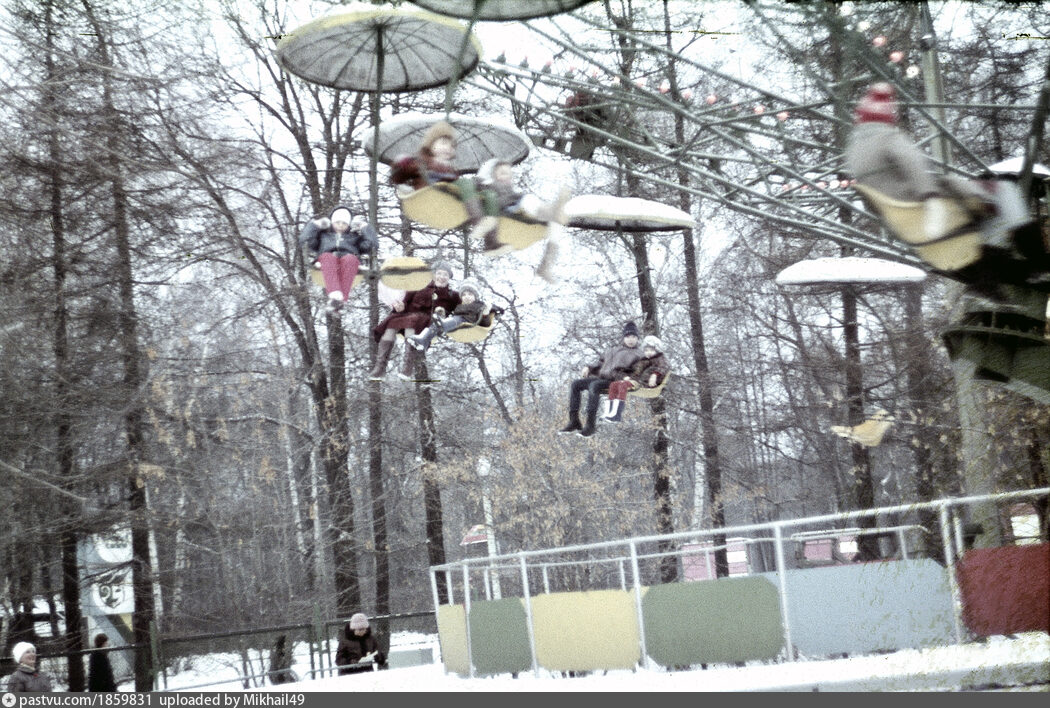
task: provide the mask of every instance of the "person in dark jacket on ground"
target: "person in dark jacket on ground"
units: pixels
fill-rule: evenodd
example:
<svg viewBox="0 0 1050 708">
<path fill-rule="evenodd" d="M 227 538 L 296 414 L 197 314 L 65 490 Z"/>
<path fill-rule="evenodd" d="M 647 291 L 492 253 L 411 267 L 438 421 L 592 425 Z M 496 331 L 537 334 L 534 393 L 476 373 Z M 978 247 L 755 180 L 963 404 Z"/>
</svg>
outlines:
<svg viewBox="0 0 1050 708">
<path fill-rule="evenodd" d="M 300 241 L 308 250 L 312 259 L 323 274 L 325 289 L 328 294 L 328 312 L 338 312 L 348 297 L 360 267 L 361 256 L 368 254 L 376 247 L 376 234 L 374 229 L 362 220 L 352 221 L 350 209 L 341 206 L 333 210 L 330 217 L 314 219 L 307 223 L 300 235 Z"/>
<path fill-rule="evenodd" d="M 368 617 L 363 613 L 355 613 L 345 625 L 336 650 L 335 660 L 339 676 L 373 670 L 373 665 L 382 669 L 386 669 L 386 658 L 371 631 Z"/>
<path fill-rule="evenodd" d="M 108 653 L 101 651 L 95 651 L 89 656 L 88 688 L 89 692 L 117 692 L 117 687 Z M 101 650 L 107 647 L 109 643 L 108 636 L 103 633 L 99 633 L 95 637 L 93 642 L 96 650 Z"/>
<path fill-rule="evenodd" d="M 576 433 L 584 437 L 591 437 L 595 432 L 595 423 L 601 396 L 607 392 L 612 382 L 630 374 L 633 365 L 642 355 L 638 347 L 639 332 L 634 322 L 630 321 L 624 325 L 622 344 L 607 349 L 596 364 L 584 368 L 582 378 L 575 379 L 570 386 L 569 415 L 569 423 L 558 432 L 563 433 Z M 579 416 L 582 394 L 586 390 L 589 395 L 586 412 L 586 425 L 580 425 Z"/>
<path fill-rule="evenodd" d="M 6 688 L 9 693 L 30 692 L 49 692 L 53 690 L 51 677 L 36 667 L 37 656 L 35 646 L 28 642 L 19 642 L 13 647 L 12 656 L 18 663 L 17 669 L 8 678 Z"/>
<path fill-rule="evenodd" d="M 608 409 L 603 417 L 605 421 L 620 422 L 626 404 L 627 392 L 637 388 L 654 388 L 660 384 L 669 372 L 669 363 L 662 352 L 663 346 L 659 338 L 649 334 L 642 341 L 643 356 L 634 363 L 630 374 L 611 384 L 608 391 Z"/>
<path fill-rule="evenodd" d="M 270 658 L 270 669 L 268 676 L 271 684 L 278 685 L 297 681 L 298 677 L 291 669 L 293 661 L 293 656 L 287 645 L 287 636 L 283 634 L 277 637 Z"/>
</svg>

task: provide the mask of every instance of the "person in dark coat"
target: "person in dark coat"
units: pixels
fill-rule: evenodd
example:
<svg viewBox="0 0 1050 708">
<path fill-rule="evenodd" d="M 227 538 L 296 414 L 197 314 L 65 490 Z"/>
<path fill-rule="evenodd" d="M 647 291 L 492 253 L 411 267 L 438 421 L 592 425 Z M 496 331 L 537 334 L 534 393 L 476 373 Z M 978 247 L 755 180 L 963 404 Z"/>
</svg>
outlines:
<svg viewBox="0 0 1050 708">
<path fill-rule="evenodd" d="M 19 663 L 16 669 L 8 678 L 6 688 L 9 693 L 30 692 L 51 692 L 53 689 L 51 677 L 37 668 L 36 663 L 37 658 L 35 646 L 28 642 L 19 642 L 12 648 L 12 657 Z"/>
<path fill-rule="evenodd" d="M 278 685 L 297 681 L 298 677 L 291 669 L 293 658 L 287 646 L 287 636 L 283 634 L 277 637 L 270 658 L 270 669 L 268 676 L 271 684 Z"/>
<path fill-rule="evenodd" d="M 637 388 L 654 388 L 662 382 L 670 370 L 669 363 L 662 352 L 663 348 L 662 342 L 656 336 L 648 335 L 642 341 L 643 356 L 633 365 L 630 373 L 621 380 L 611 383 L 608 392 L 608 410 L 602 419 L 612 422 L 620 422 L 626 404 L 627 392 Z"/>
<path fill-rule="evenodd" d="M 93 692 L 117 692 L 117 687 L 108 653 L 101 651 L 91 652 L 89 659 L 88 682 L 88 691 Z M 99 633 L 94 638 L 94 645 L 97 650 L 101 650 L 108 646 L 109 642 L 107 634 Z"/>
<path fill-rule="evenodd" d="M 454 273 L 451 265 L 446 261 L 439 261 L 432 267 L 433 281 L 421 290 L 406 292 L 401 300 L 393 303 L 391 313 L 373 329 L 373 335 L 378 344 L 376 365 L 369 374 L 371 380 L 382 380 L 394 345 L 396 335 L 400 332 L 407 338 L 428 328 L 436 315 L 443 317 L 461 304 L 460 294 L 449 285 Z M 406 345 L 403 364 L 398 376 L 405 381 L 413 378 L 420 351 Z"/>
<path fill-rule="evenodd" d="M 622 344 L 610 348 L 605 351 L 596 364 L 584 368 L 582 378 L 575 379 L 570 386 L 569 415 L 569 423 L 558 433 L 576 433 L 584 437 L 590 437 L 596 432 L 595 423 L 601 396 L 607 392 L 611 383 L 617 379 L 629 375 L 635 362 L 642 356 L 638 346 L 639 333 L 634 321 L 629 321 L 624 325 Z M 583 391 L 588 391 L 589 397 L 586 412 L 587 418 L 585 426 L 580 424 L 579 413 Z"/>
<path fill-rule="evenodd" d="M 420 334 L 407 337 L 406 342 L 415 349 L 422 351 L 427 351 L 433 338 L 441 334 L 447 334 L 463 325 L 478 325 L 487 326 L 491 321 L 490 314 L 495 309 L 480 298 L 480 287 L 472 281 L 463 281 L 458 290 L 461 299 L 461 303 L 452 312 L 449 316 L 442 319 L 435 319 L 429 327 Z"/>
<path fill-rule="evenodd" d="M 328 312 L 338 312 L 348 297 L 360 267 L 361 256 L 370 253 L 376 246 L 376 232 L 371 226 L 361 221 L 353 222 L 349 208 L 341 206 L 332 211 L 330 217 L 314 219 L 307 223 L 300 235 L 300 243 L 307 248 L 313 261 L 323 274 L 325 289 L 328 295 Z"/>
<path fill-rule="evenodd" d="M 454 165 L 456 150 L 456 137 L 454 127 L 446 121 L 438 121 L 427 130 L 415 155 L 401 155 L 393 160 L 390 178 L 392 183 L 418 189 L 441 183 L 452 183 L 458 190 L 458 196 L 463 203 L 468 215 L 468 223 L 473 226 L 477 225 L 483 215 L 473 178 L 460 172 Z"/>
<path fill-rule="evenodd" d="M 355 613 L 346 624 L 340 637 L 335 656 L 335 661 L 339 676 L 373 670 L 373 665 L 382 669 L 386 669 L 386 658 L 371 631 L 368 617 L 363 613 Z"/>
</svg>

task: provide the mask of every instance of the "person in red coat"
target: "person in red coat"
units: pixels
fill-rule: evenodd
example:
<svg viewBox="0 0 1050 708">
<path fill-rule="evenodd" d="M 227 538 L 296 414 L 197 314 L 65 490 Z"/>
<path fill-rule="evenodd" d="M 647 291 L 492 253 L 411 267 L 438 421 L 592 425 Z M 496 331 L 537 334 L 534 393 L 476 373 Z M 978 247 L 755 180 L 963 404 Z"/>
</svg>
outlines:
<svg viewBox="0 0 1050 708">
<path fill-rule="evenodd" d="M 378 344 L 376 364 L 370 373 L 371 380 L 382 380 L 398 333 L 403 333 L 406 338 L 429 328 L 436 313 L 441 318 L 461 304 L 461 299 L 457 291 L 451 288 L 450 282 L 454 274 L 451 264 L 446 261 L 438 261 L 432 268 L 433 280 L 422 290 L 406 292 L 402 299 L 393 303 L 391 313 L 373 329 L 373 335 Z M 417 362 L 422 352 L 406 345 L 402 367 L 398 375 L 402 380 L 412 380 Z"/>
</svg>

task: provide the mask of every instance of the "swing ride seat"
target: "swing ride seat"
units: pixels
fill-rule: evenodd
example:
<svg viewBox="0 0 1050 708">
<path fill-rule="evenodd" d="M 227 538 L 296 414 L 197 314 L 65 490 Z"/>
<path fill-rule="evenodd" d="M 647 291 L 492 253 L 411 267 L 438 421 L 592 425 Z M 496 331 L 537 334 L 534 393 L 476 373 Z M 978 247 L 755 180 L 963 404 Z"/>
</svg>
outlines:
<svg viewBox="0 0 1050 708">
<path fill-rule="evenodd" d="M 981 258 L 983 240 L 980 221 L 967 211 L 958 200 L 945 197 L 931 197 L 943 203 L 946 221 L 943 235 L 932 238 L 926 235 L 924 228 L 924 206 L 922 202 L 903 201 L 892 198 L 869 186 L 857 182 L 854 186 L 880 216 L 889 228 L 903 241 L 913 247 L 917 255 L 930 265 L 941 271 L 954 271 L 977 262 Z"/>
<path fill-rule="evenodd" d="M 324 290 L 325 286 L 323 274 L 319 267 L 310 267 L 310 276 L 313 283 Z M 359 270 L 351 286 L 351 291 L 357 287 L 360 283 L 365 274 L 364 272 Z"/>
<path fill-rule="evenodd" d="M 467 223 L 469 218 L 465 207 L 459 196 L 459 190 L 455 185 L 448 183 L 440 183 L 417 189 L 398 189 L 397 193 L 400 200 L 403 212 L 409 219 L 437 229 L 448 230 L 462 227 Z M 548 230 L 548 223 L 530 219 L 524 216 L 513 216 L 501 214 L 498 221 L 497 237 L 500 242 L 509 245 L 515 250 L 522 250 L 545 238 Z"/>
<path fill-rule="evenodd" d="M 426 287 L 432 281 L 432 274 L 428 265 L 420 258 L 409 256 L 400 256 L 386 259 L 380 269 L 380 278 L 383 284 L 395 290 L 415 291 Z"/>
<path fill-rule="evenodd" d="M 483 340 L 488 336 L 497 319 L 497 313 L 493 312 L 481 319 L 478 324 L 464 324 L 453 330 L 447 334 L 448 338 L 456 342 L 463 343 L 471 343 Z"/>
<path fill-rule="evenodd" d="M 650 399 L 659 397 L 670 378 L 672 374 L 668 373 L 664 377 L 655 387 L 649 388 L 635 388 L 628 391 L 628 395 L 639 398 Z"/>
</svg>

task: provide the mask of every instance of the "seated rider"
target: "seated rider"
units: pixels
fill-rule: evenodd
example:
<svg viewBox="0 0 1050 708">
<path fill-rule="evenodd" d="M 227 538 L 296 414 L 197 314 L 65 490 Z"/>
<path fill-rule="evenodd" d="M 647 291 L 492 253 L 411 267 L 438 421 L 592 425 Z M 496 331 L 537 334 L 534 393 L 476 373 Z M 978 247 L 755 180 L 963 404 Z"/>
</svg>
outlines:
<svg viewBox="0 0 1050 708">
<path fill-rule="evenodd" d="M 400 331 L 410 343 L 412 335 L 429 327 L 436 312 L 442 313 L 454 310 L 460 303 L 460 294 L 449 285 L 454 274 L 452 265 L 446 261 L 437 261 L 432 267 L 433 279 L 427 286 L 417 291 L 406 291 L 402 297 L 391 305 L 391 311 L 373 330 L 373 336 L 378 345 L 376 363 L 369 375 L 371 380 L 383 380 L 394 345 L 396 336 Z M 399 379 L 409 380 L 413 378 L 421 351 L 406 345 L 402 367 L 398 374 Z"/>
<path fill-rule="evenodd" d="M 483 233 L 485 256 L 497 256 L 512 248 L 498 240 L 498 217 L 502 215 L 539 222 L 554 222 L 565 225 L 566 221 L 564 206 L 570 197 L 567 187 L 561 190 L 555 202 L 547 203 L 535 195 L 522 193 L 515 183 L 514 167 L 509 161 L 493 158 L 484 163 L 477 173 L 478 191 L 484 214 L 475 231 Z"/>
<path fill-rule="evenodd" d="M 377 246 L 375 230 L 362 219 L 352 220 L 350 210 L 343 205 L 332 210 L 330 217 L 314 219 L 307 223 L 299 237 L 300 243 L 305 246 L 323 275 L 325 289 L 328 294 L 328 312 L 338 312 L 347 299 L 359 269 L 361 256 L 369 253 Z"/>
<path fill-rule="evenodd" d="M 981 231 L 982 248 L 979 259 L 952 270 L 952 274 L 985 290 L 994 290 L 994 283 L 1008 278 L 1023 283 L 1029 273 L 1028 268 L 1021 266 L 1016 244 L 1019 237 L 1027 240 L 1033 224 L 1018 192 L 1005 183 L 993 181 L 973 181 L 951 176 L 938 176 L 932 172 L 930 160 L 898 126 L 898 107 L 895 88 L 884 81 L 871 86 L 857 105 L 854 114 L 855 125 L 847 141 L 845 152 L 845 168 L 858 182 L 895 200 L 923 203 L 922 232 L 923 243 L 934 243 L 953 237 L 953 232 L 945 227 L 949 218 L 944 199 L 953 201 L 972 217 L 974 223 L 966 228 Z"/>
<path fill-rule="evenodd" d="M 454 167 L 456 148 L 454 128 L 447 121 L 439 121 L 429 128 L 423 137 L 416 155 L 400 156 L 393 161 L 390 179 L 394 185 L 407 185 L 414 189 L 419 189 L 441 183 L 452 183 L 459 189 L 459 198 L 463 203 L 468 215 L 468 223 L 476 228 L 483 215 L 481 205 L 476 192 L 476 185 L 472 178 L 464 175 Z M 471 237 L 480 237 L 480 231 L 475 235 Z"/>
<path fill-rule="evenodd" d="M 661 339 L 649 334 L 642 341 L 643 356 L 634 363 L 629 375 L 609 385 L 607 411 L 603 417 L 605 421 L 620 422 L 626 403 L 627 393 L 631 390 L 639 388 L 655 388 L 664 380 L 670 370 L 669 363 L 664 355 Z"/>
<path fill-rule="evenodd" d="M 442 334 L 446 335 L 464 325 L 487 326 L 491 324 L 491 313 L 499 314 L 501 310 L 481 300 L 479 287 L 474 281 L 465 281 L 459 286 L 460 303 L 449 316 L 443 318 L 436 314 L 432 323 L 426 330 L 419 334 L 407 337 L 408 344 L 418 350 L 427 351 L 434 337 Z"/>
<path fill-rule="evenodd" d="M 597 364 L 585 367 L 582 377 L 574 380 L 570 387 L 569 412 L 569 423 L 558 433 L 570 433 L 575 432 L 582 437 L 590 437 L 596 432 L 595 422 L 601 396 L 606 393 L 613 381 L 629 374 L 633 365 L 642 356 L 638 346 L 638 328 L 632 320 L 624 325 L 621 344 L 607 349 L 599 359 Z M 580 425 L 579 412 L 583 391 L 588 391 L 589 397 L 586 413 L 587 417 L 586 425 Z"/>
</svg>

